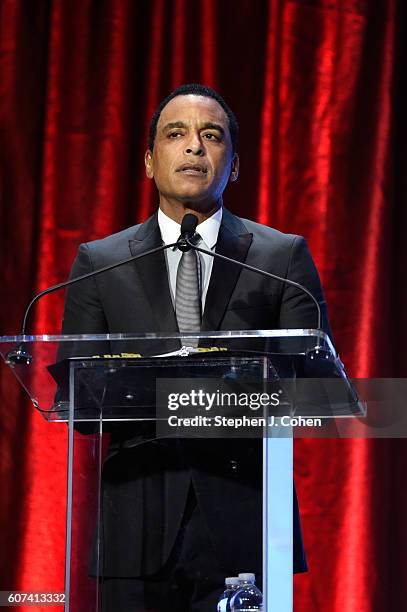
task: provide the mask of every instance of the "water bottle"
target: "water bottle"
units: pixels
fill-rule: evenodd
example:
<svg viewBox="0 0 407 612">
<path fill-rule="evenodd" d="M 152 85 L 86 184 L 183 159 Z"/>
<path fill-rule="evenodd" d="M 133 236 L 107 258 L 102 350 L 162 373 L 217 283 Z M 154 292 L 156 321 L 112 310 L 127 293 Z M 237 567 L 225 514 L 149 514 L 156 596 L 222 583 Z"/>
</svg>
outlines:
<svg viewBox="0 0 407 612">
<path fill-rule="evenodd" d="M 227 577 L 225 580 L 225 590 L 218 600 L 217 608 L 217 612 L 230 612 L 230 601 L 232 597 L 237 590 L 240 586 L 240 581 L 238 577 Z"/>
<path fill-rule="evenodd" d="M 239 576 L 240 585 L 230 602 L 230 608 L 232 612 L 263 612 L 263 597 L 261 591 L 255 586 L 255 575 L 251 573 L 241 573 Z"/>
</svg>

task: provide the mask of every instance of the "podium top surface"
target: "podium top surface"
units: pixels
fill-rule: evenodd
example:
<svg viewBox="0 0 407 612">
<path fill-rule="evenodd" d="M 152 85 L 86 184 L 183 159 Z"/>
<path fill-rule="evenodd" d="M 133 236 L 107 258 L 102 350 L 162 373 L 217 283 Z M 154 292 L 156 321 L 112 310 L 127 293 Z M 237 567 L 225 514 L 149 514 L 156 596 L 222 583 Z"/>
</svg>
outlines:
<svg viewBox="0 0 407 612">
<path fill-rule="evenodd" d="M 199 375 L 201 364 L 205 366 L 205 374 L 216 378 L 220 363 L 225 371 L 222 375 L 230 379 L 229 369 L 241 371 L 241 359 L 247 357 L 252 360 L 250 368 L 258 369 L 260 374 L 265 371 L 261 360 L 267 358 L 267 378 L 298 376 L 332 378 L 347 380 L 345 369 L 327 334 L 320 330 L 310 329 L 277 329 L 273 330 L 238 330 L 214 331 L 186 334 L 175 333 L 52 335 L 0 336 L 0 354 L 37 409 L 50 416 L 56 410 L 62 387 L 68 379 L 69 363 L 74 361 L 76 368 L 82 368 L 81 379 L 87 378 L 87 385 L 103 384 L 105 373 L 124 366 L 125 385 L 132 386 L 137 376 L 139 388 L 146 387 L 148 378 L 153 376 L 155 367 L 167 367 L 173 378 L 184 377 L 193 363 Z M 112 403 L 117 404 L 117 396 Z"/>
<path fill-rule="evenodd" d="M 136 334 L 130 333 L 88 334 L 64 335 L 52 335 L 48 334 L 40 335 L 8 335 L 0 336 L 0 345 L 18 343 L 42 343 L 65 342 L 111 341 L 138 340 L 146 342 L 153 340 L 184 339 L 197 339 L 266 338 L 285 339 L 294 338 L 313 339 L 322 341 L 331 352 L 336 356 L 336 351 L 329 337 L 324 331 L 315 329 L 264 329 L 262 330 L 242 330 L 208 331 L 191 334 L 170 332 Z"/>
</svg>

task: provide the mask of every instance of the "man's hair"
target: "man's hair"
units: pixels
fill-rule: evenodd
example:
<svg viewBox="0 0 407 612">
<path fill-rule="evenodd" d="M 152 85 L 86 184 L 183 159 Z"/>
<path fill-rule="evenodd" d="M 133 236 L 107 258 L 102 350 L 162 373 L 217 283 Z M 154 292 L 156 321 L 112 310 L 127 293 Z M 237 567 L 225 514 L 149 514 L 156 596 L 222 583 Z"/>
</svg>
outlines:
<svg viewBox="0 0 407 612">
<path fill-rule="evenodd" d="M 149 150 L 153 150 L 157 129 L 157 125 L 162 111 L 167 104 L 174 98 L 178 96 L 191 94 L 211 98 L 218 102 L 225 112 L 227 117 L 233 150 L 233 154 L 236 152 L 238 139 L 238 123 L 235 115 L 220 94 L 209 87 L 196 83 L 186 84 L 180 86 L 173 91 L 161 102 L 151 118 L 149 133 Z"/>
</svg>

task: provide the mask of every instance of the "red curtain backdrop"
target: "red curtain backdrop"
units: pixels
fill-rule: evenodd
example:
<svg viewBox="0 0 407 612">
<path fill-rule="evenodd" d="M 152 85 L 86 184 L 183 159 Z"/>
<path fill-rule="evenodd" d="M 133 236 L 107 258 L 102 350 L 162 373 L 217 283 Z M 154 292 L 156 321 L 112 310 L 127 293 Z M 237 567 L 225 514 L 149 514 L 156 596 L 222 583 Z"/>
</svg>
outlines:
<svg viewBox="0 0 407 612">
<path fill-rule="evenodd" d="M 406 52 L 402 28 L 406 15 L 404 0 L 195 0 L 111 0 L 2 0 L 0 5 L 1 117 L 1 308 L 0 334 L 17 333 L 25 304 L 35 292 L 67 278 L 78 244 L 112 233 L 147 218 L 157 205 L 157 194 L 144 175 L 143 160 L 150 117 L 159 100 L 180 83 L 198 81 L 218 88 L 240 119 L 241 177 L 226 193 L 225 203 L 233 212 L 306 237 L 322 277 L 337 347 L 352 377 L 407 375 L 406 258 L 405 99 L 401 81 Z M 404 478 L 407 455 L 405 440 L 302 440 L 296 442 L 296 477 L 310 572 L 295 578 L 295 609 L 302 612 L 366 612 L 404 609 L 407 593 L 407 496 Z M 2 365 L 0 415 L 0 562 L 1 590 L 63 590 L 66 432 L 63 427 L 51 427 L 32 409 L 9 372 Z M 59 332 L 63 295 L 41 301 L 31 328 L 39 332 Z"/>
</svg>

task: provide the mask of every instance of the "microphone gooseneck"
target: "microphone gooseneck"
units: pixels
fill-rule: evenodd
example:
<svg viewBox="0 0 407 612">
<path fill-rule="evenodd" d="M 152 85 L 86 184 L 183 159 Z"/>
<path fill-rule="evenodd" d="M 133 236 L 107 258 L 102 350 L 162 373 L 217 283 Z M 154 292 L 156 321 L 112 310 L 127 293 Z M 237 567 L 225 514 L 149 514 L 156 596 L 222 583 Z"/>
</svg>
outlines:
<svg viewBox="0 0 407 612">
<path fill-rule="evenodd" d="M 195 245 L 193 241 L 198 223 L 198 217 L 192 213 L 188 213 L 182 218 L 180 239 L 175 243 L 160 246 L 140 254 L 93 271 L 70 280 L 52 286 L 37 294 L 31 301 L 26 309 L 23 320 L 21 335 L 25 337 L 27 326 L 28 316 L 35 303 L 42 297 L 48 294 L 76 283 L 121 266 L 136 260 L 165 250 L 169 248 L 175 247 L 184 252 L 189 251 L 191 248 L 197 251 L 208 255 L 216 259 L 220 259 L 239 266 L 268 278 L 272 278 L 289 285 L 297 288 L 307 295 L 314 302 L 317 312 L 317 329 L 321 331 L 322 319 L 320 304 L 313 294 L 304 286 L 294 281 L 268 272 L 225 256 L 215 252 L 204 249 Z M 8 353 L 7 358 L 7 362 L 18 365 L 28 365 L 32 362 L 32 357 L 26 349 L 28 342 L 23 340 L 16 348 Z"/>
<path fill-rule="evenodd" d="M 176 243 L 166 245 L 162 245 L 145 252 L 120 261 L 69 280 L 49 287 L 35 295 L 28 305 L 25 311 L 20 335 L 25 337 L 27 329 L 28 318 L 32 308 L 36 302 L 44 296 L 60 289 L 66 288 L 74 284 L 93 277 L 100 274 L 147 256 L 152 255 L 178 245 Z M 28 342 L 24 340 L 6 355 L 6 363 L 18 365 L 29 365 L 32 361 L 33 357 L 26 349 Z"/>
<path fill-rule="evenodd" d="M 195 233 L 198 222 L 198 218 L 193 213 L 188 213 L 183 217 L 181 227 L 181 237 L 178 243 L 178 247 L 181 251 L 186 252 L 192 248 L 197 251 L 211 256 L 216 259 L 221 259 L 240 266 L 242 268 L 252 271 L 265 277 L 272 278 L 281 282 L 297 288 L 307 295 L 314 302 L 317 312 L 317 330 L 322 329 L 322 315 L 320 305 L 318 301 L 312 293 L 305 287 L 301 284 L 291 280 L 265 271 L 260 269 L 227 257 L 215 252 L 209 251 L 198 246 L 191 241 Z"/>
<path fill-rule="evenodd" d="M 220 259 L 239 266 L 244 269 L 246 269 L 268 278 L 272 278 L 281 282 L 297 288 L 307 295 L 313 302 L 317 311 L 317 329 L 322 331 L 322 315 L 320 305 L 318 301 L 312 293 L 305 287 L 301 284 L 297 282 L 260 269 L 245 263 L 233 259 L 220 254 L 197 246 L 192 242 L 190 238 L 186 238 L 185 240 L 189 247 L 197 251 L 211 256 L 216 259 Z"/>
</svg>

